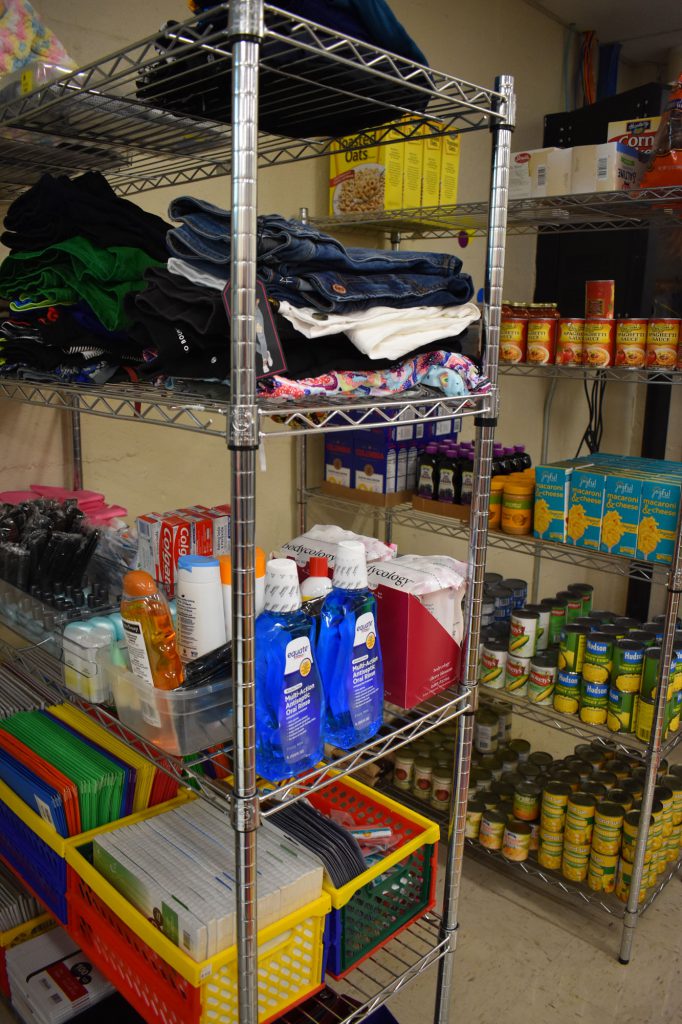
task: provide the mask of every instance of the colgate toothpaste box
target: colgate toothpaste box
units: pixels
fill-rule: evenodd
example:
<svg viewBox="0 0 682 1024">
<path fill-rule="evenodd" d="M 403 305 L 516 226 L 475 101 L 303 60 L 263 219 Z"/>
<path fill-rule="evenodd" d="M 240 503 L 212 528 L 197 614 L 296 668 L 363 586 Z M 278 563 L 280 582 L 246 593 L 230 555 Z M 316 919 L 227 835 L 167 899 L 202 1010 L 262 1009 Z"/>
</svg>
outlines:
<svg viewBox="0 0 682 1024">
<path fill-rule="evenodd" d="M 191 553 L 204 556 L 215 555 L 213 539 L 213 525 L 212 520 L 207 511 L 196 506 L 188 508 L 182 508 L 171 514 L 177 514 L 190 523 L 191 531 Z"/>
<path fill-rule="evenodd" d="M 138 566 L 162 584 L 169 598 L 174 595 L 178 560 L 181 555 L 191 553 L 191 523 L 180 515 L 173 513 L 167 514 L 151 513 L 137 518 L 138 539 Z"/>
</svg>

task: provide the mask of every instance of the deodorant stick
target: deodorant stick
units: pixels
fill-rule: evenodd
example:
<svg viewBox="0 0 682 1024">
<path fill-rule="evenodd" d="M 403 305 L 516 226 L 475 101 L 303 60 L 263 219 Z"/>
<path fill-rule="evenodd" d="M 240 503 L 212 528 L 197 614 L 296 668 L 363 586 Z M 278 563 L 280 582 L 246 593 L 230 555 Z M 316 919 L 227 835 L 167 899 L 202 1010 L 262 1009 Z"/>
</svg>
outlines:
<svg viewBox="0 0 682 1024">
<path fill-rule="evenodd" d="M 184 555 L 179 558 L 176 589 L 178 616 L 178 649 L 182 661 L 191 661 L 227 643 L 223 608 L 220 565 L 216 558 L 196 555 Z"/>
</svg>

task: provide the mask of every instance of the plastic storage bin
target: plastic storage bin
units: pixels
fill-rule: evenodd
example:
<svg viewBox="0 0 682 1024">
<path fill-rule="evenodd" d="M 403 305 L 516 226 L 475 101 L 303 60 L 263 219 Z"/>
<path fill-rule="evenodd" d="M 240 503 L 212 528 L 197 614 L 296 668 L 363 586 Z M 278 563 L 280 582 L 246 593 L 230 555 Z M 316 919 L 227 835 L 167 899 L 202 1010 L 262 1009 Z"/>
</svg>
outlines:
<svg viewBox="0 0 682 1024">
<path fill-rule="evenodd" d="M 14 928 L 0 933 L 0 994 L 9 1000 L 11 996 L 6 966 L 6 951 L 55 927 L 55 921 L 49 914 L 45 913 Z"/>
<path fill-rule="evenodd" d="M 308 797 L 311 804 L 327 815 L 333 810 L 345 811 L 360 825 L 385 825 L 400 835 L 400 845 L 364 872 L 339 890 L 326 881 L 324 887 L 331 897 L 332 909 L 329 923 L 327 972 L 337 979 L 343 976 L 434 906 L 437 863 L 437 845 L 440 834 L 439 825 L 355 780 L 345 777 Z"/>
<path fill-rule="evenodd" d="M 88 859 L 88 845 L 78 844 L 68 849 L 69 879 L 68 887 L 69 932 L 95 964 L 149 1024 L 238 1024 L 237 953 L 236 945 L 203 962 L 195 962 L 166 937 L 97 872 Z M 328 894 L 324 895 L 258 933 L 258 981 L 259 1023 L 266 1024 L 323 988 L 325 920 L 331 906 Z"/>
<path fill-rule="evenodd" d="M 66 855 L 68 847 L 123 824 L 132 824 L 145 818 L 180 805 L 188 799 L 189 794 L 183 790 L 176 799 L 75 837 L 64 838 L 0 780 L 0 857 L 17 876 L 63 925 L 67 922 L 66 890 L 67 886 Z"/>
<path fill-rule="evenodd" d="M 133 675 L 128 669 L 108 662 L 101 656 L 104 675 L 110 685 L 118 716 L 123 724 L 171 755 L 181 756 L 191 754 L 225 742 L 232 736 L 232 691 L 230 682 L 220 681 L 185 690 L 164 691 L 150 686 Z"/>
</svg>

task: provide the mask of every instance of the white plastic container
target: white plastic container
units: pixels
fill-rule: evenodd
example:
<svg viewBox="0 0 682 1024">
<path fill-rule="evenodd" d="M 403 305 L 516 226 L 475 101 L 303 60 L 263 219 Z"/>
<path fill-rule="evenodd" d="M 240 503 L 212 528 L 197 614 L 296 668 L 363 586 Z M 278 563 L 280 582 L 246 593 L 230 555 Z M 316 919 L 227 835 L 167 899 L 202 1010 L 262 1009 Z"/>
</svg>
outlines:
<svg viewBox="0 0 682 1024">
<path fill-rule="evenodd" d="M 100 662 L 100 651 L 105 655 L 106 660 L 110 659 L 113 640 L 113 623 L 111 630 L 83 621 L 65 625 L 63 636 L 64 683 L 69 690 L 93 703 L 111 703 L 111 692 L 109 679 L 103 673 Z"/>
<path fill-rule="evenodd" d="M 218 559 L 197 555 L 184 555 L 179 558 L 177 574 L 178 650 L 182 661 L 191 661 L 225 644 L 226 636 L 220 566 Z"/>
</svg>

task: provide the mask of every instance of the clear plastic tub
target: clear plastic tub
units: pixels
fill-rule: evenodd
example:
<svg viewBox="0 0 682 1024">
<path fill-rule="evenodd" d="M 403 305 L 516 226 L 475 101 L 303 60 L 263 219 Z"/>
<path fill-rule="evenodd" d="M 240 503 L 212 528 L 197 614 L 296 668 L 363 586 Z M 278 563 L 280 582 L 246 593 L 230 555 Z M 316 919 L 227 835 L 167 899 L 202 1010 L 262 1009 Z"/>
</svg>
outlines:
<svg viewBox="0 0 682 1024">
<path fill-rule="evenodd" d="M 119 719 L 125 725 L 169 754 L 180 756 L 191 754 L 225 742 L 232 737 L 232 698 L 231 681 L 223 680 L 186 690 L 182 688 L 171 691 L 164 691 L 150 686 L 132 674 L 129 669 L 102 661 L 103 672 L 110 684 Z"/>
</svg>

